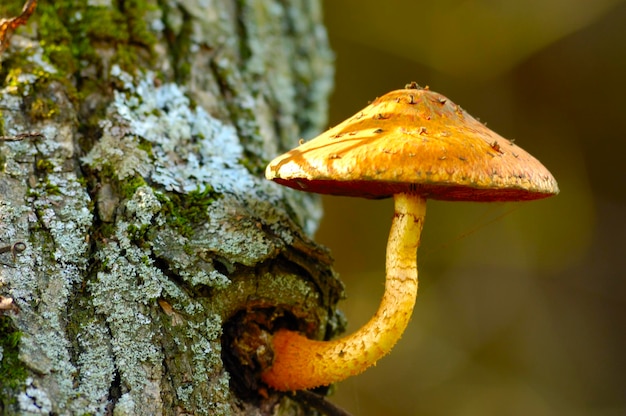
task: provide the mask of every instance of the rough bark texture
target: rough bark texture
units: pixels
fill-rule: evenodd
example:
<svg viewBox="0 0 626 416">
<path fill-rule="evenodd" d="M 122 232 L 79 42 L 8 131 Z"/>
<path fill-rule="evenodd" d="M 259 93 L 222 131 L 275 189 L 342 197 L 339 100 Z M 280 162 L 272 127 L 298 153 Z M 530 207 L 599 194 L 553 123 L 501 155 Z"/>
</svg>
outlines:
<svg viewBox="0 0 626 416">
<path fill-rule="evenodd" d="M 27 25 L 14 35 L 0 62 L 0 135 L 41 134 L 18 141 L 0 141 L 0 242 L 7 245 L 24 242 L 24 252 L 0 254 L 0 297 L 13 300 L 13 307 L 0 311 L 0 414 L 226 415 L 311 414 L 304 405 L 262 388 L 255 375 L 263 361 L 268 332 L 282 325 L 301 329 L 318 338 L 330 337 L 342 324 L 333 308 L 343 289 L 331 270 L 329 254 L 309 240 L 321 213 L 317 199 L 281 188 L 263 179 L 263 168 L 270 158 L 323 128 L 332 77 L 332 62 L 318 0 L 207 0 L 174 1 L 85 0 L 79 1 L 41 1 Z M 16 15 L 23 2 L 11 0 L 0 5 L 1 16 Z"/>
</svg>

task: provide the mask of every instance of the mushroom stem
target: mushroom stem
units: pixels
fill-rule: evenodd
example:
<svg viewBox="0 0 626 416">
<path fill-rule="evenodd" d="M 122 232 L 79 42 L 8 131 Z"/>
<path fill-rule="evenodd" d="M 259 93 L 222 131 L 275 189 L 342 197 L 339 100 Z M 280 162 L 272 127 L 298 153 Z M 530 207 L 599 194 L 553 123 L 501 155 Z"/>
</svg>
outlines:
<svg viewBox="0 0 626 416">
<path fill-rule="evenodd" d="M 426 202 L 424 197 L 416 194 L 404 193 L 394 196 L 395 211 L 387 247 L 385 292 L 378 310 L 372 319 L 361 328 L 352 334 L 336 340 L 328 341 L 311 340 L 300 334 L 289 330 L 280 330 L 274 334 L 273 341 L 274 359 L 271 367 L 261 374 L 262 380 L 270 386 L 278 390 L 298 390 L 312 388 L 337 382 L 362 372 L 388 353 L 400 338 L 409 322 L 417 295 L 418 282 L 417 263 L 417 252 L 425 214 Z"/>
</svg>

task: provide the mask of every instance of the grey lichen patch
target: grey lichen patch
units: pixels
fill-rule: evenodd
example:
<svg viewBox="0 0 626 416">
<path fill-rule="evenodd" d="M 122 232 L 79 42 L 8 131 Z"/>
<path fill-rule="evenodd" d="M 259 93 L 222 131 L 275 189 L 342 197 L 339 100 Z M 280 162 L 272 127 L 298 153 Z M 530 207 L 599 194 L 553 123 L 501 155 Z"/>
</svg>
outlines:
<svg viewBox="0 0 626 416">
<path fill-rule="evenodd" d="M 103 408 L 109 390 L 103 385 L 114 376 L 109 353 L 97 349 L 104 344 L 89 340 L 95 336 L 88 326 L 79 326 L 77 344 L 87 347 L 101 359 L 93 360 L 75 355 L 74 346 L 68 337 L 67 332 L 75 289 L 83 284 L 89 260 L 89 234 L 93 221 L 90 198 L 74 164 L 75 148 L 75 111 L 61 85 L 52 79 L 56 70 L 42 58 L 39 45 L 18 37 L 18 46 L 30 52 L 21 55 L 28 63 L 13 69 L 15 77 L 0 92 L 0 103 L 7 135 L 33 131 L 41 133 L 39 137 L 5 145 L 0 150 L 5 158 L 4 175 L 0 175 L 0 189 L 5 190 L 0 208 L 0 221 L 3 234 L 12 240 L 23 240 L 28 248 L 16 258 L 14 267 L 0 267 L 0 281 L 4 282 L 21 313 L 14 318 L 18 328 L 23 332 L 19 347 L 19 359 L 32 375 L 17 396 L 18 414 L 68 414 L 91 409 L 94 413 Z M 55 111 L 47 113 L 48 119 L 36 119 L 42 124 L 33 124 L 29 118 L 36 115 L 23 112 L 24 102 L 32 99 L 33 94 L 45 94 L 54 101 Z M 100 337 L 105 334 L 101 326 Z"/>
<path fill-rule="evenodd" d="M 225 376 L 220 357 L 221 316 L 213 314 L 206 318 L 206 311 L 202 304 L 192 298 L 157 267 L 154 259 L 162 254 L 158 249 L 177 248 L 185 245 L 173 243 L 171 239 L 182 238 L 181 243 L 187 240 L 169 228 L 159 200 L 150 186 L 142 186 L 123 204 L 124 220 L 117 220 L 112 238 L 96 255 L 102 265 L 95 279 L 88 284 L 92 302 L 98 314 L 106 317 L 107 327 L 111 334 L 110 348 L 122 386 L 122 394 L 115 407 L 115 414 L 126 415 L 139 414 L 139 403 L 144 414 L 156 413 L 162 402 L 161 380 L 165 376 L 161 364 L 165 358 L 159 344 L 173 345 L 160 339 L 172 337 L 174 346 L 165 348 L 168 354 L 176 354 L 176 350 L 190 357 L 190 382 L 179 389 L 180 395 L 177 400 L 186 407 L 195 409 L 196 414 L 232 414 L 232 409 L 227 404 L 230 392 L 227 384 L 220 381 Z M 171 270 L 178 272 L 183 280 L 209 286 L 223 287 L 229 281 L 224 277 L 197 268 L 197 260 L 183 251 L 169 260 Z M 138 246 L 132 239 L 130 230 L 150 226 L 155 237 L 149 243 Z M 157 301 L 164 298 L 172 303 L 172 310 L 167 309 L 166 315 L 171 315 L 165 329 L 154 329 L 163 322 L 157 313 Z M 218 405 L 210 399 L 214 395 L 224 409 L 213 408 Z M 180 318 L 179 313 L 185 313 L 185 319 Z M 145 403 L 153 403 L 147 409 Z"/>
<path fill-rule="evenodd" d="M 189 322 L 186 337 L 194 341 L 191 347 L 193 354 L 192 362 L 193 370 L 192 377 L 194 386 L 204 385 L 209 378 L 212 387 L 206 396 L 192 392 L 190 398 L 199 408 L 207 410 L 207 414 L 227 415 L 231 408 L 224 404 L 229 396 L 228 374 L 223 369 L 221 358 L 221 344 L 220 340 L 222 321 L 221 317 L 214 315 L 205 320 L 197 323 Z"/>
<path fill-rule="evenodd" d="M 65 336 L 66 314 L 73 287 L 81 282 L 87 265 L 87 235 L 93 219 L 89 209 L 89 198 L 74 171 L 67 169 L 64 161 L 72 154 L 66 143 L 66 132 L 62 129 L 45 131 L 48 135 L 36 143 L 20 143 L 5 149 L 11 155 L 20 155 L 18 159 L 12 158 L 11 175 L 15 178 L 30 178 L 30 190 L 21 188 L 26 197 L 9 194 L 0 208 L 0 216 L 3 228 L 8 234 L 26 241 L 26 250 L 17 257 L 15 268 L 0 268 L 0 280 L 5 282 L 20 312 L 16 320 L 18 328 L 24 331 L 20 344 L 20 360 L 29 368 L 48 377 L 42 378 L 33 378 L 19 397 L 19 404 L 25 415 L 35 409 L 62 412 L 67 412 L 76 393 L 73 380 L 77 369 L 71 358 L 71 345 Z M 30 173 L 31 161 L 45 157 L 47 168 L 36 175 Z M 51 404 L 46 398 L 50 396 L 54 392 L 55 402 Z"/>
<path fill-rule="evenodd" d="M 126 393 L 121 395 L 116 404 L 113 414 L 115 416 L 130 416 L 134 415 L 139 411 L 136 407 L 136 403 L 130 393 Z"/>
<path fill-rule="evenodd" d="M 88 288 L 91 294 L 92 303 L 97 313 L 106 317 L 107 325 L 111 334 L 111 348 L 120 378 L 123 384 L 122 408 L 133 403 L 152 403 L 145 414 L 157 413 L 160 406 L 160 364 L 162 355 L 153 336 L 153 319 L 151 315 L 151 306 L 162 293 L 161 281 L 166 280 L 161 271 L 152 264 L 149 250 L 135 246 L 128 238 L 128 223 L 120 222 L 115 232 L 116 242 L 110 242 L 97 253 L 97 258 L 103 265 L 95 280 L 89 283 Z"/>
<path fill-rule="evenodd" d="M 100 124 L 102 131 L 102 136 L 99 142 L 95 145 L 87 156 L 83 158 L 83 162 L 97 169 L 102 168 L 106 164 L 113 166 L 118 180 L 123 180 L 134 175 L 147 176 L 151 168 L 148 154 L 145 150 L 141 149 L 139 141 L 136 136 L 126 135 L 123 129 L 118 126 L 114 126 L 110 120 L 103 120 Z"/>
<path fill-rule="evenodd" d="M 209 115 L 202 107 L 194 107 L 182 87 L 171 83 L 155 86 L 155 74 L 149 73 L 135 80 L 115 66 L 111 75 L 120 77 L 124 82 L 126 91 L 117 91 L 108 113 L 121 121 L 114 126 L 107 126 L 111 139 L 97 144 L 82 161 L 96 169 L 100 169 L 102 163 L 109 162 L 108 155 L 115 155 L 116 166 L 136 166 L 134 173 L 150 178 L 153 182 L 162 186 L 165 190 L 186 193 L 203 188 L 208 182 L 219 192 L 253 187 L 253 182 L 238 162 L 244 152 L 234 128 Z M 152 145 L 152 160 L 141 154 L 142 162 L 137 164 L 136 157 L 140 148 L 136 138 L 142 138 Z M 119 180 L 128 176 L 126 168 L 123 177 L 118 174 Z"/>
<path fill-rule="evenodd" d="M 194 414 L 205 415 L 229 415 L 234 414 L 234 409 L 228 404 L 230 397 L 229 377 L 223 368 L 221 360 L 221 338 L 222 317 L 206 312 L 203 319 L 199 314 L 187 320 L 174 320 L 164 323 L 167 329 L 164 333 L 163 340 L 164 349 L 167 353 L 166 366 L 175 365 L 181 371 L 167 375 L 174 380 L 175 389 L 171 393 L 175 396 L 168 398 L 172 403 L 176 403 L 180 409 L 195 409 Z"/>
<path fill-rule="evenodd" d="M 72 408 L 77 413 L 105 414 L 109 402 L 108 398 L 110 386 L 113 382 L 115 373 L 115 364 L 112 353 L 108 329 L 102 321 L 92 318 L 82 323 L 76 340 L 81 352 L 76 364 L 79 369 L 78 380 L 77 396 L 72 404 Z"/>
<path fill-rule="evenodd" d="M 161 208 L 161 204 L 151 188 L 147 186 L 140 186 L 135 192 L 131 199 L 126 202 L 125 206 L 127 215 L 132 218 L 135 226 L 156 225 L 163 225 L 165 221 L 162 215 L 159 215 Z"/>
<path fill-rule="evenodd" d="M 247 266 L 251 266 L 261 261 L 266 260 L 276 254 L 279 248 L 283 247 L 283 243 L 277 239 L 269 239 L 263 228 L 263 221 L 244 206 L 237 200 L 231 197 L 227 197 L 210 207 L 207 221 L 202 228 L 198 229 L 194 235 L 194 242 L 198 245 L 222 258 L 227 259 L 232 263 L 237 263 Z M 238 222 L 233 222 L 232 218 L 239 218 Z"/>
<path fill-rule="evenodd" d="M 75 174 L 69 173 L 57 174 L 51 173 L 37 183 L 31 190 L 29 200 L 37 214 L 38 225 L 46 229 L 52 237 L 55 249 L 50 253 L 58 264 L 78 268 L 75 272 L 65 276 L 71 278 L 69 283 L 75 283 L 80 280 L 79 273 L 86 266 L 87 257 L 83 255 L 87 252 L 87 233 L 92 223 L 92 216 L 89 206 L 90 200 Z"/>
<path fill-rule="evenodd" d="M 26 382 L 26 390 L 18 396 L 18 401 L 21 415 L 47 415 L 51 414 L 53 409 L 51 401 L 45 391 L 39 389 L 33 385 L 33 380 L 29 378 Z"/>
<path fill-rule="evenodd" d="M 181 271 L 180 275 L 184 280 L 189 282 L 193 286 L 203 285 L 209 287 L 213 287 L 219 289 L 227 287 L 230 283 L 230 281 L 227 276 L 221 273 L 216 270 L 211 270 L 207 272 L 205 271 L 200 271 L 192 273 L 185 271 Z"/>
</svg>

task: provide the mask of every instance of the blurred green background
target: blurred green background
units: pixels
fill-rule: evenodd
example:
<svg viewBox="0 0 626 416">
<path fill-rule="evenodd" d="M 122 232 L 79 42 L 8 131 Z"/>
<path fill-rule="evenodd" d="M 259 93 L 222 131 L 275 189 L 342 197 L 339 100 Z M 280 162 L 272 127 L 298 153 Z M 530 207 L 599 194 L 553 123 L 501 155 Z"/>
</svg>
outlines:
<svg viewBox="0 0 626 416">
<path fill-rule="evenodd" d="M 357 415 L 411 415 L 428 416 L 513 415 L 626 416 L 626 217 L 626 2 L 617 0 L 447 0 L 429 1 L 397 0 L 326 0 L 324 6 L 330 40 L 336 54 L 336 89 L 331 102 L 330 125 L 336 124 L 364 107 L 368 101 L 413 80 L 443 94 L 542 161 L 558 180 L 562 194 L 546 200 L 515 204 L 485 204 L 430 202 L 420 252 L 420 293 L 411 324 L 392 354 L 362 375 L 340 383 L 331 400 Z M 369 319 L 377 307 L 383 290 L 385 246 L 392 213 L 392 202 L 324 196 L 325 217 L 316 239 L 333 250 L 336 267 L 347 287 L 348 298 L 340 306 L 350 320 L 350 332 Z"/>
</svg>

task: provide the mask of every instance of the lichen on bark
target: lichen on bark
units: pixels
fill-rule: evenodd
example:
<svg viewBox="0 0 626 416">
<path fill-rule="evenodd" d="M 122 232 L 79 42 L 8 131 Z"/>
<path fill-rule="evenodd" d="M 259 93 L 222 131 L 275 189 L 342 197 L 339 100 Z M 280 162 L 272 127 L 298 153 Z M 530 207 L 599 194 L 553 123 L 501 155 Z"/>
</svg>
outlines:
<svg viewBox="0 0 626 416">
<path fill-rule="evenodd" d="M 2 242 L 24 241 L 27 248 L 14 259 L 5 254 L 0 265 L 0 296 L 11 297 L 20 313 L 6 312 L 3 318 L 18 335 L 15 382 L 2 387 L 0 409 L 10 414 L 104 414 L 127 415 L 172 414 L 306 414 L 306 409 L 275 393 L 260 395 L 253 364 L 246 370 L 231 352 L 232 335 L 256 326 L 269 330 L 275 325 L 288 325 L 322 339 L 341 329 L 341 319 L 333 309 L 343 290 L 332 270 L 329 254 L 310 239 L 320 215 L 318 199 L 281 189 L 263 179 L 262 168 L 271 156 L 324 127 L 327 99 L 332 83 L 332 61 L 317 1 L 147 1 L 86 1 L 41 3 L 27 26 L 18 31 L 0 60 L 0 118 L 5 136 L 37 131 L 38 135 L 21 141 L 0 143 L 0 222 Z"/>
</svg>

